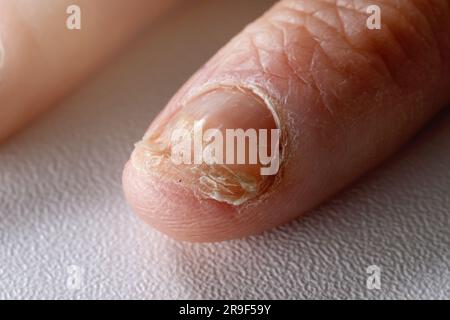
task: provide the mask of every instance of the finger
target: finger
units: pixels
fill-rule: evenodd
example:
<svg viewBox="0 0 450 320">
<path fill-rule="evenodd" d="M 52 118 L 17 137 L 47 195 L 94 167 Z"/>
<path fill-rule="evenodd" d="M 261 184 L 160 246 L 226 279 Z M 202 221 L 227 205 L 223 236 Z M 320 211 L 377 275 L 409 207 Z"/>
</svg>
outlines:
<svg viewBox="0 0 450 320">
<path fill-rule="evenodd" d="M 76 1 L 77 9 L 70 8 L 74 1 L 64 0 L 57 1 L 47 0 L 34 1 L 28 0 L 0 0 L 0 140 L 5 138 L 63 95 L 78 83 L 145 25 L 164 11 L 173 1 L 154 1 L 136 0 L 126 1 L 116 0 Z M 69 29 L 66 20 L 72 17 L 78 21 L 70 20 Z"/>
<path fill-rule="evenodd" d="M 317 205 L 387 157 L 412 135 L 449 100 L 450 9 L 448 0 L 404 0 L 393 2 L 388 0 L 334 1 L 284 0 L 277 4 L 262 17 L 248 27 L 228 44 L 178 92 L 150 127 L 143 139 L 137 146 L 125 168 L 123 179 L 125 193 L 134 210 L 148 223 L 175 238 L 194 241 L 215 241 L 240 237 L 266 230 L 295 218 Z M 195 123 L 202 123 L 205 128 L 218 128 L 222 132 L 227 128 L 281 129 L 281 140 L 278 149 L 281 153 L 279 170 L 272 176 L 260 175 L 263 164 L 227 165 L 198 163 L 177 165 L 173 160 L 173 146 L 178 144 L 171 138 L 175 129 L 183 129 L 195 135 Z M 368 30 L 366 8 L 374 3 L 381 8 L 382 26 L 380 30 Z"/>
</svg>

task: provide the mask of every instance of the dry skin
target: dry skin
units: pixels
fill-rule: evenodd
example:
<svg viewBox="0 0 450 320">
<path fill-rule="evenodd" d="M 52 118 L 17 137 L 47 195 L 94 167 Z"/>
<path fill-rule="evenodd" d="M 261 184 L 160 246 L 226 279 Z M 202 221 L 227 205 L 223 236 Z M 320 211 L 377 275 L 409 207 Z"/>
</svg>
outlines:
<svg viewBox="0 0 450 320">
<path fill-rule="evenodd" d="M 262 122 L 258 124 L 266 128 L 277 128 L 276 122 L 271 111 L 266 104 L 249 90 L 224 88 L 216 88 L 216 89 L 205 92 L 193 99 L 183 107 L 184 108 L 166 124 L 160 127 L 154 132 L 145 136 L 142 141 L 136 143 L 136 148 L 131 157 L 131 162 L 143 175 L 155 175 L 162 179 L 167 179 L 178 183 L 193 190 L 198 195 L 204 198 L 208 198 L 234 205 L 240 205 L 264 192 L 273 182 L 273 176 L 264 176 L 260 174 L 260 165 L 240 164 L 207 164 L 203 162 L 199 164 L 176 164 L 171 161 L 171 133 L 176 129 L 185 129 L 189 136 L 183 137 L 183 139 L 191 139 L 194 135 L 194 121 L 201 121 L 206 125 L 205 130 L 210 128 L 219 129 L 223 132 L 227 129 L 248 129 L 250 120 L 238 112 L 239 122 L 232 120 L 230 126 L 223 122 L 224 114 L 234 113 L 236 108 L 256 109 L 261 115 Z M 243 107 L 241 97 L 247 97 L 248 104 Z M 224 145 L 224 155 L 227 149 Z M 248 156 L 248 144 L 246 152 Z"/>
</svg>

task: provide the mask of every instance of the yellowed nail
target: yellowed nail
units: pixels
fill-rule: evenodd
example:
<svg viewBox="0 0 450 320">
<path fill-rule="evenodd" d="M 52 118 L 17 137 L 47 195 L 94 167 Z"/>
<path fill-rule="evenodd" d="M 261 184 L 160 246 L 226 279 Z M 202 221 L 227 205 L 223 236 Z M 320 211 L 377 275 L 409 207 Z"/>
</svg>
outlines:
<svg viewBox="0 0 450 320">
<path fill-rule="evenodd" d="M 189 188 L 203 199 L 211 199 L 237 206 L 257 197 L 262 194 L 270 187 L 280 167 L 281 151 L 279 121 L 263 99 L 251 91 L 237 87 L 217 87 L 192 98 L 169 122 L 158 126 L 137 144 L 132 156 L 132 164 L 144 174 L 157 175 L 163 179 L 168 179 Z"/>
</svg>

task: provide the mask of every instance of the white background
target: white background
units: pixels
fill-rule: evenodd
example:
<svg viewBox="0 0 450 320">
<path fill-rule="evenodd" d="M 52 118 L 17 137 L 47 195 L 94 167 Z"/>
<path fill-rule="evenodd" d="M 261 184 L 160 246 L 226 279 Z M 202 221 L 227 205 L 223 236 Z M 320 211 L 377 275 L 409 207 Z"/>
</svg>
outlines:
<svg viewBox="0 0 450 320">
<path fill-rule="evenodd" d="M 139 140 L 148 124 L 182 83 L 234 34 L 269 6 L 267 1 L 240 1 L 237 9 L 235 1 L 205 1 L 201 5 L 179 9 L 162 22 L 152 26 L 141 42 L 57 107 L 0 147 L 0 298 L 110 298 L 114 299 L 235 298 L 450 298 L 449 252 L 450 242 L 450 111 L 444 111 L 408 145 L 381 167 L 302 219 L 259 236 L 217 244 L 193 244 L 176 242 L 151 229 L 133 216 L 123 197 L 121 189 L 121 172 L 135 141 Z M 373 264 L 381 266 L 381 290 L 370 291 L 366 287 L 366 268 Z M 84 270 L 83 281 L 79 290 L 67 288 L 68 268 L 75 264 Z"/>
</svg>

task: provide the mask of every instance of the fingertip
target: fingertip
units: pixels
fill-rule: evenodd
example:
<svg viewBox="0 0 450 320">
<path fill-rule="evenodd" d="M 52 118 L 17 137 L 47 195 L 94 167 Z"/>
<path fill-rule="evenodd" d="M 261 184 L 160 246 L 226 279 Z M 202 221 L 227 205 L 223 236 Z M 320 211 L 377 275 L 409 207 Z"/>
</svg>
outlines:
<svg viewBox="0 0 450 320">
<path fill-rule="evenodd" d="M 245 236 L 248 232 L 248 224 L 243 224 L 239 216 L 239 211 L 237 207 L 225 203 L 221 203 L 214 200 L 202 199 L 186 188 L 174 181 L 168 181 L 157 176 L 144 174 L 128 160 L 123 172 L 123 187 L 125 196 L 133 210 L 143 221 L 159 231 L 176 240 L 194 242 L 216 242 Z"/>
</svg>

